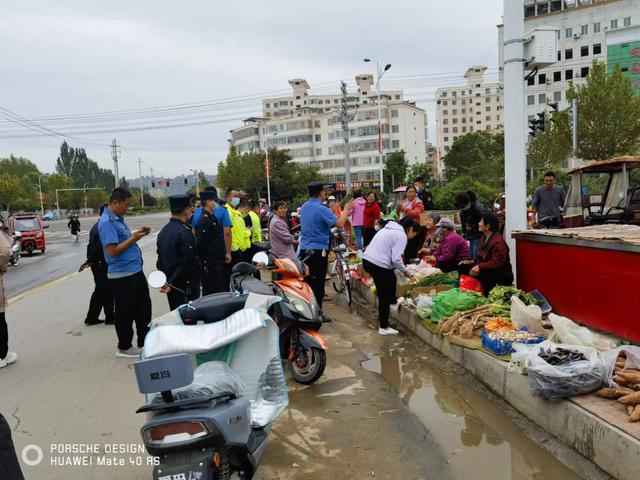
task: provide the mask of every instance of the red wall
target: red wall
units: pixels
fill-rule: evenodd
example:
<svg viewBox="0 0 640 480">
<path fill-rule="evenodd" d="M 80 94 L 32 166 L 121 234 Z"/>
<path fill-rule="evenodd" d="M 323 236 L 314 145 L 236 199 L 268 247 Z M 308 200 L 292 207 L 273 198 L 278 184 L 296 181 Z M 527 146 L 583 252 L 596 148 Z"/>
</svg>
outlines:
<svg viewBox="0 0 640 480">
<path fill-rule="evenodd" d="M 517 239 L 517 267 L 518 287 L 526 291 L 537 289 L 547 298 L 555 313 L 569 318 L 577 322 L 640 343 L 640 253 L 534 242 Z"/>
</svg>

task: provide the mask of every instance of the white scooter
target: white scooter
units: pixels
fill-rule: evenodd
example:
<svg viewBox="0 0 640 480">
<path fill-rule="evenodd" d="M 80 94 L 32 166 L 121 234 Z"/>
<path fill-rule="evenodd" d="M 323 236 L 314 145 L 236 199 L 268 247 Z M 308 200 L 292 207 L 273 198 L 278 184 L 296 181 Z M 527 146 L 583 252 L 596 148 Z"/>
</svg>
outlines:
<svg viewBox="0 0 640 480">
<path fill-rule="evenodd" d="M 10 254 L 9 263 L 14 266 L 18 264 L 21 257 L 21 236 L 22 236 L 20 232 L 14 232 L 13 240 L 12 244 L 10 248 Z"/>
</svg>

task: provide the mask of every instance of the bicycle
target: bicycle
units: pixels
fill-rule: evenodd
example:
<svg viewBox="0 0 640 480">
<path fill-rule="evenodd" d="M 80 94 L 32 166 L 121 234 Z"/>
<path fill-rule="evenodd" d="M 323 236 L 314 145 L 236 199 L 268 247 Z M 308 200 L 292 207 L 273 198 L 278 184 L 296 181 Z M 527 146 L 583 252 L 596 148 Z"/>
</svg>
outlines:
<svg viewBox="0 0 640 480">
<path fill-rule="evenodd" d="M 332 265 L 331 272 L 331 276 L 332 286 L 335 291 L 343 296 L 349 306 L 352 304 L 352 283 L 353 279 L 351 275 L 348 263 L 349 250 L 344 238 L 344 232 L 340 229 L 335 228 L 331 230 L 333 247 L 331 252 L 336 256 Z"/>
</svg>

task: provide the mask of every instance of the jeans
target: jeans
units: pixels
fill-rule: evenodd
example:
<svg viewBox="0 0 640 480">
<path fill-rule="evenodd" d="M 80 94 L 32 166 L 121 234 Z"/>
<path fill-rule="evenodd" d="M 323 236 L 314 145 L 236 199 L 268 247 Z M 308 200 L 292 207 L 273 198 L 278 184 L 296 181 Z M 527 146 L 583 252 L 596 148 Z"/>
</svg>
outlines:
<svg viewBox="0 0 640 480">
<path fill-rule="evenodd" d="M 357 249 L 362 251 L 363 247 L 363 227 L 361 226 L 354 226 L 353 228 L 355 233 L 356 243 Z"/>
<path fill-rule="evenodd" d="M 476 261 L 477 257 L 478 249 L 480 241 L 480 238 L 476 238 L 478 239 L 474 239 L 470 240 L 470 251 L 471 259 Z"/>
<path fill-rule="evenodd" d="M 363 269 L 372 276 L 376 287 L 378 299 L 378 309 L 380 328 L 385 329 L 389 327 L 389 317 L 390 305 L 396 302 L 396 293 L 397 281 L 394 270 L 380 267 L 364 259 L 363 264 Z"/>
<path fill-rule="evenodd" d="M 118 350 L 126 350 L 132 347 L 133 335 L 133 324 L 135 321 L 137 336 L 137 346 L 141 349 L 144 345 L 144 341 L 149 328 L 149 324 L 151 320 L 151 303 L 148 286 L 144 273 L 141 271 L 131 276 L 111 280 L 114 294 L 115 310 L 115 326 L 118 338 Z"/>
</svg>

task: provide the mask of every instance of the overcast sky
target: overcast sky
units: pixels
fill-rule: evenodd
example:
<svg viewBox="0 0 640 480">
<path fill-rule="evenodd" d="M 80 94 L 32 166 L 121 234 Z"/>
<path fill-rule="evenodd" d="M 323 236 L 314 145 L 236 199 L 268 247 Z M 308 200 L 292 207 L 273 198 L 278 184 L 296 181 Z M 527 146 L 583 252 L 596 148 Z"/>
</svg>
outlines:
<svg viewBox="0 0 640 480">
<path fill-rule="evenodd" d="M 470 65 L 481 64 L 497 68 L 497 24 L 502 12 L 501 0 L 369 0 L 365 2 L 330 0 L 312 3 L 296 0 L 236 1 L 96 0 L 25 0 L 4 3 L 0 17 L 0 58 L 3 66 L 0 81 L 0 106 L 28 118 L 159 107 L 288 90 L 287 79 L 303 77 L 321 93 L 329 93 L 327 82 L 353 79 L 357 73 L 373 72 L 371 64 L 362 63 L 363 57 L 372 57 L 393 65 L 387 83 L 397 89 L 405 80 L 394 77 L 464 71 Z M 137 158 L 143 158 L 143 176 L 153 166 L 155 176 L 174 176 L 194 167 L 214 175 L 217 162 L 226 157 L 228 131 L 241 123 L 227 120 L 261 113 L 258 100 L 224 110 L 206 110 L 195 121 L 224 120 L 220 123 L 172 129 L 74 135 L 68 132 L 106 129 L 86 121 L 39 124 L 72 137 L 70 145 L 86 147 L 89 157 L 108 169 L 113 166 L 108 145 L 114 137 L 122 147 L 121 176 L 138 177 Z M 29 158 L 45 171 L 53 171 L 61 139 L 57 137 L 0 139 L 0 158 L 11 153 Z M 438 83 L 428 76 L 419 81 L 412 81 L 409 99 L 429 99 Z M 125 128 L 159 123 L 147 116 L 135 120 L 118 118 L 108 128 Z M 0 136 L 33 134 L 31 129 L 7 124 L 0 110 Z M 435 143 L 433 102 L 418 102 L 428 111 L 430 140 Z M 160 120 L 161 124 L 185 122 L 184 116 Z"/>
</svg>

